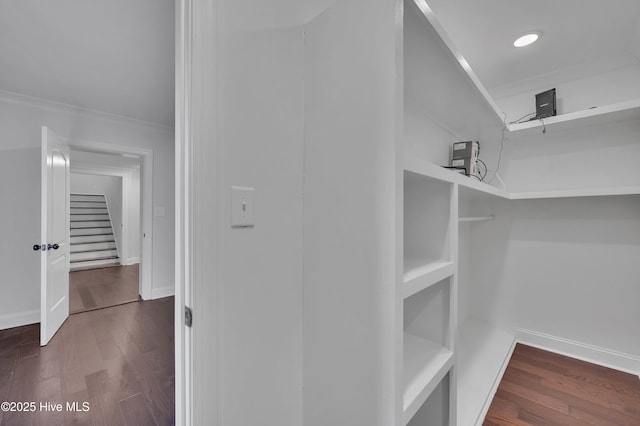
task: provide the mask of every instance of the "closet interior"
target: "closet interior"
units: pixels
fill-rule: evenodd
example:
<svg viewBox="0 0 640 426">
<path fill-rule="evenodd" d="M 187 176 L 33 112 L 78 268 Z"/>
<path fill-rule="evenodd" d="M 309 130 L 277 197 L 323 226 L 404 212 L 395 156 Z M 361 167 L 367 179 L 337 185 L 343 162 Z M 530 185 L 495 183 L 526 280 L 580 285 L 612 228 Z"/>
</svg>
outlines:
<svg viewBox="0 0 640 426">
<path fill-rule="evenodd" d="M 399 70 L 404 86 L 403 137 L 397 149 L 402 166 L 396 174 L 403 192 L 398 196 L 397 215 L 402 263 L 397 285 L 399 345 L 398 388 L 402 396 L 397 408 L 397 424 L 420 425 L 480 425 L 517 341 L 636 374 L 640 369 L 640 340 L 636 326 L 640 323 L 640 287 L 634 265 L 640 258 L 640 173 L 632 160 L 640 157 L 640 102 L 594 111 L 580 111 L 530 123 L 509 125 L 470 69 L 464 67 L 463 59 L 431 10 L 423 0 L 405 0 L 402 37 L 403 55 Z M 483 181 L 446 170 L 453 142 L 479 140 L 481 157 L 489 169 Z"/>
</svg>

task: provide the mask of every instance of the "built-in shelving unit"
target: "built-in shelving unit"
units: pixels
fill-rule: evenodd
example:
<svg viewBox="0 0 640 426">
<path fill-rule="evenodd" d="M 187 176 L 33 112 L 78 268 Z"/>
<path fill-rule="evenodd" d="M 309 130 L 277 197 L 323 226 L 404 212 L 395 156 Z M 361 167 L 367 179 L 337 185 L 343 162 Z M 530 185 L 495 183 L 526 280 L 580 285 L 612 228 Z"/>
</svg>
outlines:
<svg viewBox="0 0 640 426">
<path fill-rule="evenodd" d="M 405 424 L 408 423 L 447 373 L 451 370 L 454 362 L 454 355 L 451 343 L 452 331 L 450 322 L 451 302 L 455 296 L 451 286 L 451 278 L 447 278 L 409 297 L 404 299 L 403 314 L 403 371 L 403 415 Z"/>
<path fill-rule="evenodd" d="M 604 123 L 635 118 L 640 118 L 640 99 L 608 105 L 585 110 L 567 113 L 547 118 L 520 123 L 508 124 L 507 127 L 510 132 L 520 132 L 535 129 L 542 130 L 544 127 L 556 130 L 563 130 L 585 125 L 604 124 Z"/>
<path fill-rule="evenodd" d="M 406 158 L 404 176 L 404 273 L 401 285 L 404 302 L 403 313 L 403 418 L 405 424 L 410 424 L 412 417 L 429 418 L 424 404 L 445 376 L 457 378 L 457 383 L 449 383 L 449 404 L 456 407 L 457 420 L 442 416 L 445 407 L 431 407 L 433 417 L 448 419 L 450 425 L 473 425 L 485 414 L 514 344 L 514 336 L 475 319 L 466 321 L 462 327 L 456 328 L 457 290 L 457 241 L 451 241 L 458 233 L 453 224 L 460 222 L 481 222 L 493 220 L 495 215 L 468 216 L 460 217 L 457 208 L 459 200 L 453 197 L 475 199 L 487 197 L 491 199 L 511 199 L 510 195 L 502 190 L 457 174 L 418 158 Z M 454 330 L 457 330 L 457 340 L 453 340 Z M 457 368 L 457 374 L 449 374 Z"/>
<path fill-rule="evenodd" d="M 517 192 L 509 192 L 461 174 L 456 173 L 423 159 L 407 156 L 404 163 L 406 170 L 424 177 L 444 182 L 448 182 L 459 186 L 460 197 L 467 199 L 498 198 L 511 200 L 530 199 L 567 198 L 605 196 L 617 196 L 636 195 L 640 194 L 640 186 L 625 186 L 606 188 L 579 188 L 562 190 Z"/>
<path fill-rule="evenodd" d="M 402 326 L 402 415 L 403 423 L 407 425 L 455 366 L 454 346 L 455 322 L 451 320 L 456 308 L 455 274 L 456 270 L 454 240 L 457 234 L 457 187 L 449 181 L 418 172 L 405 169 L 403 185 L 403 247 L 404 267 L 401 281 L 397 284 L 403 300 L 401 316 Z M 447 406 L 455 406 L 455 394 L 449 392 Z M 447 409 L 439 408 L 437 415 L 442 415 L 441 411 Z M 429 415 L 423 411 L 422 417 Z"/>
</svg>

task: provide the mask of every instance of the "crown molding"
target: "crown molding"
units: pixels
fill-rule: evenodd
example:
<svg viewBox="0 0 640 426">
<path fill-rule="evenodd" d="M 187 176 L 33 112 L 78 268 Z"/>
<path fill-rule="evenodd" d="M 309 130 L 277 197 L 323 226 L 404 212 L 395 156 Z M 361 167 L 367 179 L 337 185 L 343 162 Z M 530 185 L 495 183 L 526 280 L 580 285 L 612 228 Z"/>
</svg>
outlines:
<svg viewBox="0 0 640 426">
<path fill-rule="evenodd" d="M 125 124 L 154 129 L 160 131 L 168 133 L 174 133 L 174 127 L 158 123 L 133 118 L 83 107 L 64 103 L 19 93 L 3 90 L 0 89 L 0 102 L 14 103 L 34 107 L 60 112 L 76 114 L 100 120 L 121 124 Z"/>
</svg>

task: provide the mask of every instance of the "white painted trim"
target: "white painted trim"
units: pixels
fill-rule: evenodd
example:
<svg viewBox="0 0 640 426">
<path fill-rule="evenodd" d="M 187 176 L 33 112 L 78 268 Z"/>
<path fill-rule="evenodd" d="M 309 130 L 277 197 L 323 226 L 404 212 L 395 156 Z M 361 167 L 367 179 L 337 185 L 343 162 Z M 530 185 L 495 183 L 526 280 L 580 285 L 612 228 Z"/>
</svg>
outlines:
<svg viewBox="0 0 640 426">
<path fill-rule="evenodd" d="M 496 114 L 498 120 L 502 123 L 502 112 L 500 108 L 494 100 L 473 70 L 470 65 L 461 52 L 453 42 L 438 19 L 433 11 L 427 3 L 427 0 L 413 0 L 414 4 L 417 8 L 424 16 L 438 34 L 456 60 L 472 82 L 476 87 L 482 97 L 488 105 Z"/>
<path fill-rule="evenodd" d="M 2 330 L 31 324 L 40 323 L 40 308 L 35 310 L 24 311 L 8 314 L 0 315 L 0 330 Z"/>
<path fill-rule="evenodd" d="M 118 233 L 116 232 L 110 211 L 109 205 L 108 198 L 106 194 L 97 194 L 103 196 L 105 200 L 105 203 L 107 207 L 107 212 L 113 235 L 116 247 L 116 254 L 118 258 L 118 261 L 122 262 L 121 243 L 118 238 Z M 122 209 L 121 216 L 123 215 L 125 209 Z M 121 233 L 123 230 L 121 226 Z M 121 190 L 122 192 L 122 187 Z"/>
<path fill-rule="evenodd" d="M 187 124 L 191 121 L 189 113 L 190 63 L 190 34 L 192 30 L 190 20 L 191 0 L 175 0 L 175 231 L 175 285 L 174 294 L 175 310 L 174 314 L 175 370 L 175 425 L 192 426 L 191 375 L 191 339 L 192 331 L 185 326 L 185 301 L 190 282 L 186 274 L 189 268 L 187 246 L 189 239 L 187 214 L 190 210 L 188 202 L 189 184 L 187 177 L 189 169 L 189 162 L 185 152 L 189 146 Z"/>
<path fill-rule="evenodd" d="M 514 339 L 512 343 L 508 353 L 503 362 L 499 372 L 495 379 L 491 389 L 484 402 L 482 409 L 479 414 L 476 421 L 476 426 L 482 426 L 485 418 L 490 408 L 491 404 L 498 389 L 502 379 L 510 361 L 516 346 L 516 340 Z"/>
<path fill-rule="evenodd" d="M 86 163 L 75 162 L 72 160 L 71 172 L 74 173 L 92 174 L 96 175 L 115 176 L 123 176 L 128 173 L 129 173 L 141 170 L 139 168 L 131 167 L 132 168 L 124 167 L 120 167 L 100 165 L 94 165 Z"/>
<path fill-rule="evenodd" d="M 223 184 L 222 175 L 223 165 L 220 110 L 221 88 L 219 64 L 221 28 L 221 0 L 180 0 L 180 19 L 176 26 L 179 30 L 177 47 L 176 134 L 176 215 L 178 219 L 176 229 L 176 310 L 176 340 L 185 339 L 182 348 L 176 347 L 176 361 L 182 356 L 184 370 L 176 371 L 176 383 L 185 387 L 176 390 L 176 407 L 183 407 L 184 411 L 177 413 L 177 424 L 192 425 L 206 424 L 212 426 L 222 425 L 222 323 L 222 235 L 224 227 L 222 209 Z M 184 327 L 184 304 L 193 308 L 193 328 Z M 177 376 L 182 373 L 181 381 Z"/>
<path fill-rule="evenodd" d="M 120 260 L 121 264 L 129 264 L 128 261 L 130 254 L 131 238 L 132 236 L 129 227 L 129 200 L 131 181 L 131 172 L 127 172 L 121 179 L 121 203 L 122 209 L 121 226 L 122 249 L 120 252 Z M 142 237 L 138 234 L 138 238 Z"/>
<path fill-rule="evenodd" d="M 174 296 L 175 292 L 175 287 L 165 287 L 161 288 L 154 288 L 152 291 L 152 300 L 173 296 Z"/>
<path fill-rule="evenodd" d="M 132 257 L 128 259 L 122 264 L 127 265 L 131 265 L 140 263 L 140 258 L 138 257 Z"/>
<path fill-rule="evenodd" d="M 61 111 L 70 114 L 93 118 L 111 122 L 122 123 L 156 129 L 173 134 L 174 128 L 163 124 L 147 121 L 91 109 L 46 99 L 4 90 L 0 90 L 0 101 L 30 106 L 55 111 Z"/>
<path fill-rule="evenodd" d="M 518 329 L 516 340 L 520 343 L 588 362 L 610 368 L 636 375 L 640 375 L 640 356 L 629 354 L 608 349 L 563 338 L 525 329 Z"/>
<path fill-rule="evenodd" d="M 89 150 L 97 152 L 112 153 L 125 153 L 139 156 L 141 159 L 140 182 L 141 186 L 141 203 L 140 210 L 141 220 L 141 232 L 143 236 L 140 255 L 141 259 L 140 277 L 139 281 L 140 285 L 139 293 L 143 300 L 148 300 L 152 298 L 153 245 L 152 243 L 153 235 L 153 207 L 152 203 L 153 185 L 153 150 L 144 148 L 126 146 L 99 142 L 83 141 L 81 144 L 68 141 L 72 149 L 84 151 Z"/>
</svg>

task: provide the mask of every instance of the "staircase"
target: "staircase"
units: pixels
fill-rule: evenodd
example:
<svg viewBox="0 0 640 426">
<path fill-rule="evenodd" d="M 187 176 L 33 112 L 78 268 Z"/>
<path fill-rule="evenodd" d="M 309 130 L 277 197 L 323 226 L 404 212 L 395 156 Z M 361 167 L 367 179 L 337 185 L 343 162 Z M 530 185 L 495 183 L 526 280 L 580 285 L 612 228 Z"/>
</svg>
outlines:
<svg viewBox="0 0 640 426">
<path fill-rule="evenodd" d="M 121 265 L 118 256 L 113 228 L 104 195 L 91 195 L 71 194 L 70 205 L 70 271 L 108 267 Z"/>
</svg>

